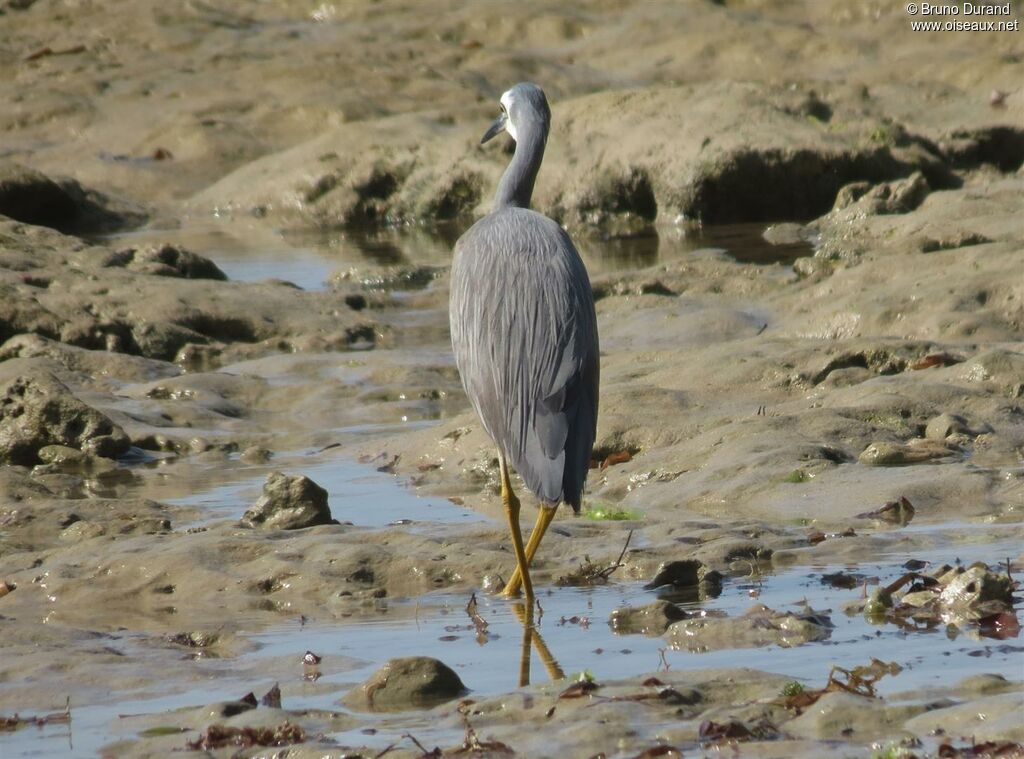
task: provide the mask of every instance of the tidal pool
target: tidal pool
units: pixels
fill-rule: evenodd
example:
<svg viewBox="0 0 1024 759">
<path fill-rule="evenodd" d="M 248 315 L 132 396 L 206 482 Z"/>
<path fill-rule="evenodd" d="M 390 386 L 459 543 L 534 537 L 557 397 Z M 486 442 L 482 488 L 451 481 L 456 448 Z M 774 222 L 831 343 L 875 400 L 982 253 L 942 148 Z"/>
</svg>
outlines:
<svg viewBox="0 0 1024 759">
<path fill-rule="evenodd" d="M 148 667 L 165 670 L 160 680 L 121 692 L 93 693 L 87 701 L 72 693 L 71 722 L 0 733 L 0 752 L 5 757 L 65 755 L 92 756 L 113 740 L 132 737 L 132 723 L 139 715 L 163 713 L 162 722 L 175 725 L 173 710 L 240 698 L 248 691 L 260 695 L 278 683 L 284 709 L 349 712 L 359 726 L 327 735 L 340 745 L 386 748 L 410 732 L 427 746 L 458 744 L 461 732 L 437 725 L 429 713 L 369 714 L 349 711 L 339 700 L 392 656 L 433 656 L 453 667 L 469 689 L 468 698 L 482 698 L 512 691 L 520 685 L 524 629 L 513 602 L 472 591 L 430 593 L 413 599 L 381 600 L 373 617 L 352 620 L 297 618 L 242 634 L 248 650 L 231 658 L 205 658 L 129 631 L 110 635 L 107 644 L 129 658 L 149 658 Z M 727 579 L 719 596 L 679 602 L 687 612 L 740 616 L 757 603 L 782 611 L 814 610 L 829 617 L 834 628 L 825 640 L 792 647 L 774 646 L 701 652 L 670 649 L 662 637 L 616 634 L 608 620 L 615 609 L 652 603 L 660 594 L 636 582 L 618 582 L 590 588 L 546 587 L 540 591 L 534 628 L 553 660 L 544 662 L 534 644 L 530 667 L 531 682 L 544 683 L 563 673 L 567 683 L 585 673 L 599 682 L 670 670 L 674 672 L 723 667 L 745 667 L 783 674 L 810 688 L 823 686 L 834 664 L 849 669 L 877 658 L 898 664 L 902 671 L 879 682 L 878 693 L 883 697 L 898 696 L 896 703 L 928 699 L 928 690 L 981 671 L 1012 673 L 1019 670 L 1023 648 L 1017 641 L 982 636 L 977 627 L 936 626 L 912 631 L 890 624 L 871 624 L 860 614 L 846 615 L 841 606 L 863 595 L 863 587 L 841 590 L 821 581 L 823 575 L 840 570 L 864 575 L 872 586 L 899 577 L 908 558 L 964 564 L 1020 551 L 1016 530 L 993 527 L 978 533 L 979 540 L 922 556 L 905 556 L 898 547 L 857 564 L 804 566 Z M 934 525 L 917 529 L 940 545 L 949 541 L 964 525 Z M 411 498 L 393 481 L 364 475 L 379 494 L 388 490 L 398 503 Z M 322 658 L 315 680 L 301 659 L 310 650 Z M 466 611 L 471 596 L 486 626 L 482 633 Z M 182 744 L 196 735 L 182 732 Z"/>
</svg>

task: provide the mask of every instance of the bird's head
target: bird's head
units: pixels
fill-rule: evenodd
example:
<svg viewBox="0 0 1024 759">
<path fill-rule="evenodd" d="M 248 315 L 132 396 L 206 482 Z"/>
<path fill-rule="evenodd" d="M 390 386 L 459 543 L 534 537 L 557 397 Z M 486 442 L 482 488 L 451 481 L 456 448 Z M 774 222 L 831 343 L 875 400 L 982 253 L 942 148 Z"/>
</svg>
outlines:
<svg viewBox="0 0 1024 759">
<path fill-rule="evenodd" d="M 507 131 L 513 139 L 518 142 L 521 136 L 530 133 L 536 133 L 546 137 L 550 122 L 550 110 L 543 90 L 533 83 L 523 82 L 514 86 L 501 95 L 500 102 L 502 113 L 493 123 L 481 139 L 481 144 L 485 143 L 503 131 Z"/>
</svg>

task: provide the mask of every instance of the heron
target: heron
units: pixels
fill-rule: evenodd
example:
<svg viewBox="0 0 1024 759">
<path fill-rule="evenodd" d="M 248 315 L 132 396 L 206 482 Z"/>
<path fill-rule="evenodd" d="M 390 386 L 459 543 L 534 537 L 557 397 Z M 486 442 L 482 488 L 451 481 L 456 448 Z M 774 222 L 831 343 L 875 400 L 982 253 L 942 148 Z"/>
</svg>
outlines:
<svg viewBox="0 0 1024 759">
<path fill-rule="evenodd" d="M 510 87 L 500 98 L 501 113 L 480 140 L 483 145 L 504 130 L 515 143 L 515 151 L 498 185 L 492 210 L 469 228 L 456 243 L 451 273 L 450 322 L 453 351 L 465 393 L 498 451 L 502 499 L 516 558 L 516 568 L 502 592 L 507 597 L 518 597 L 521 586 L 528 599 L 535 597 L 528 568 L 560 503 L 568 504 L 578 515 L 596 434 L 599 388 L 599 343 L 593 295 L 586 267 L 567 232 L 549 217 L 530 209 L 531 198 L 548 137 L 551 115 L 546 97 L 539 85 L 523 82 Z M 510 470 L 514 469 L 539 500 L 539 513 L 525 548 L 519 523 L 520 502 L 512 487 Z"/>
</svg>

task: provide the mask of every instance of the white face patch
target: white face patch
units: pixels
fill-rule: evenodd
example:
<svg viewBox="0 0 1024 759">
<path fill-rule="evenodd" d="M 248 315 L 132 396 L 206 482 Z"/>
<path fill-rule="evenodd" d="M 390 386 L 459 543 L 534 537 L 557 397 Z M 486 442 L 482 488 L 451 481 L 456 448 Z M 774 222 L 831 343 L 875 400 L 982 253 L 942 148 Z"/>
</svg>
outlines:
<svg viewBox="0 0 1024 759">
<path fill-rule="evenodd" d="M 510 115 L 514 101 L 512 90 L 508 90 L 501 96 L 500 101 L 505 110 L 506 116 L 506 121 L 505 130 L 518 142 L 516 130 Z"/>
</svg>

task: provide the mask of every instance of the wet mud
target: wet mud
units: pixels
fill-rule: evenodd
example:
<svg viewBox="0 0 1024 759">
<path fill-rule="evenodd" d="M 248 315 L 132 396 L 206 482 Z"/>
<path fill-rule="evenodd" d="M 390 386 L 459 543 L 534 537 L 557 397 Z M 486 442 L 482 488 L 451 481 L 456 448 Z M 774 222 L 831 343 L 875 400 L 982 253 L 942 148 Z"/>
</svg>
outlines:
<svg viewBox="0 0 1024 759">
<path fill-rule="evenodd" d="M 0 755 L 162 756 L 187 750 L 213 756 L 693 756 L 737 751 L 746 756 L 1011 756 L 1023 753 L 1024 655 L 1020 634 L 1024 493 L 1024 90 L 1019 34 L 910 34 L 904 3 L 431 4 L 430 10 L 394 3 L 134 3 L 0 2 L 0 93 L 9 106 L 0 119 Z M 591 273 L 601 336 L 602 412 L 582 516 L 558 513 L 535 561 L 536 608 L 495 596 L 515 564 L 499 499 L 496 453 L 465 400 L 447 341 L 448 264 L 455 239 L 486 207 L 509 150 L 475 145 L 502 88 L 523 78 L 543 84 L 553 104 L 553 129 L 534 201 L 572 233 Z"/>
</svg>

